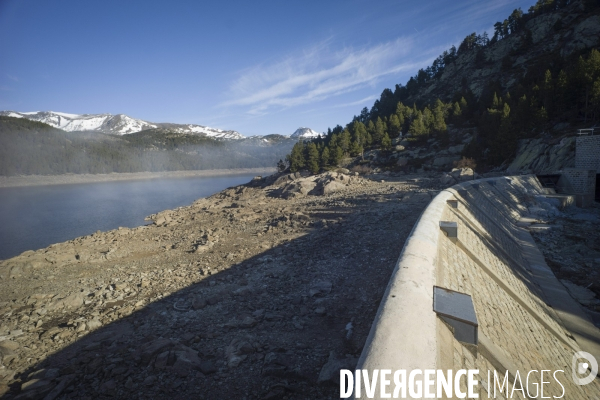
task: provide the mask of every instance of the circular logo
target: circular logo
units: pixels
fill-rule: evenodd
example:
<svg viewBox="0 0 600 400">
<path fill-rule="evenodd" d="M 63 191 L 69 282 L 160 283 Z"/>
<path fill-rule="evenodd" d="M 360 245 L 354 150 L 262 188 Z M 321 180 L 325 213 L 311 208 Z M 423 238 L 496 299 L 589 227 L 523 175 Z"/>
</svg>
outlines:
<svg viewBox="0 0 600 400">
<path fill-rule="evenodd" d="M 590 383 L 596 378 L 598 371 L 598 363 L 594 356 L 589 353 L 583 351 L 579 351 L 574 354 L 572 360 L 572 377 L 575 384 L 580 385 L 585 385 Z"/>
</svg>

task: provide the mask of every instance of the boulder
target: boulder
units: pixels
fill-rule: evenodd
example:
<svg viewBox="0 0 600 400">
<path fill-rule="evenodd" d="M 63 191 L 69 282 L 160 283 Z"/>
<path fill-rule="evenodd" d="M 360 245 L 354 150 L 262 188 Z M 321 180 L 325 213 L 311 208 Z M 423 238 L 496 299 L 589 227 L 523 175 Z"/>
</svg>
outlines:
<svg viewBox="0 0 600 400">
<path fill-rule="evenodd" d="M 202 309 L 206 307 L 207 303 L 205 299 L 199 296 L 197 296 L 193 299 L 192 303 L 192 307 L 195 311 L 196 310 Z"/>
<path fill-rule="evenodd" d="M 234 368 L 238 366 L 242 361 L 246 359 L 248 354 L 254 353 L 254 347 L 247 340 L 240 338 L 234 338 L 227 348 L 225 350 L 228 368 Z"/>
<path fill-rule="evenodd" d="M 453 168 L 450 174 L 453 178 L 459 182 L 467 181 L 469 180 L 473 180 L 474 178 L 474 171 L 470 168 Z"/>
<path fill-rule="evenodd" d="M 448 152 L 451 154 L 460 154 L 463 150 L 465 148 L 465 144 L 459 144 L 461 145 L 452 146 L 448 148 Z"/>
<path fill-rule="evenodd" d="M 113 379 L 111 379 L 107 381 L 100 385 L 99 392 L 103 394 L 111 396 L 114 395 L 117 387 L 116 381 Z"/>
<path fill-rule="evenodd" d="M 333 181 L 332 181 L 324 185 L 323 186 L 322 191 L 323 195 L 325 195 L 337 192 L 341 190 L 345 189 L 345 185 L 339 182 Z"/>
<path fill-rule="evenodd" d="M 88 330 L 93 330 L 101 327 L 102 325 L 101 321 L 96 318 L 94 318 L 86 322 L 86 326 Z"/>
<path fill-rule="evenodd" d="M 331 383 L 339 385 L 340 374 L 340 370 L 344 369 L 353 370 L 356 366 L 358 360 L 355 358 L 337 357 L 333 351 L 331 351 L 327 362 L 322 368 L 319 374 L 318 383 Z"/>
<path fill-rule="evenodd" d="M 78 293 L 74 293 L 64 298 L 62 301 L 65 307 L 70 308 L 75 308 L 82 305 L 84 301 L 85 295 L 84 293 L 80 292 Z"/>
<path fill-rule="evenodd" d="M 404 157 L 399 157 L 397 160 L 397 165 L 400 166 L 406 166 L 408 163 L 408 158 Z"/>
<path fill-rule="evenodd" d="M 452 186 L 457 183 L 457 180 L 451 175 L 446 173 L 442 175 L 442 176 L 440 179 L 440 183 L 445 186 Z"/>
<path fill-rule="evenodd" d="M 201 370 L 201 361 L 198 356 L 196 351 L 188 347 L 182 346 L 185 349 L 174 351 L 175 360 L 172 367 L 174 372 L 178 375 L 182 377 L 187 377 L 192 370 Z"/>
<path fill-rule="evenodd" d="M 287 174 L 279 177 L 274 181 L 272 185 L 275 186 L 281 186 L 287 184 L 293 180 L 292 174 Z"/>
<path fill-rule="evenodd" d="M 324 280 L 322 281 L 318 281 L 312 284 L 309 290 L 309 294 L 311 297 L 318 296 L 324 296 L 330 293 L 332 289 L 332 285 L 333 286 L 331 281 Z"/>
<path fill-rule="evenodd" d="M 454 161 L 456 161 L 460 159 L 460 157 L 456 156 L 439 156 L 434 159 L 433 164 L 434 166 L 438 166 L 440 167 L 452 165 Z"/>
<path fill-rule="evenodd" d="M 169 339 L 158 339 L 145 344 L 141 348 L 138 352 L 138 356 L 141 362 L 144 366 L 149 364 L 153 357 L 167 349 L 171 348 L 177 344 L 177 343 Z"/>
<path fill-rule="evenodd" d="M 46 307 L 48 311 L 53 311 L 58 310 L 64 308 L 76 308 L 82 305 L 86 296 L 83 292 L 78 292 L 70 295 L 64 298 L 59 299 L 53 301 Z"/>
<path fill-rule="evenodd" d="M 54 388 L 55 384 L 48 380 L 32 379 L 21 384 L 21 394 L 16 398 L 21 399 L 34 399 L 43 398 L 47 394 Z"/>
<path fill-rule="evenodd" d="M 298 196 L 302 196 L 306 195 L 315 188 L 316 184 L 315 182 L 309 179 L 298 179 L 300 180 L 293 181 L 289 184 L 285 185 L 281 192 L 281 198 L 292 198 Z"/>
<path fill-rule="evenodd" d="M 0 343 L 0 362 L 1 364 L 2 360 L 9 357 L 14 358 L 17 354 L 16 350 L 19 348 L 19 344 L 10 340 L 5 340 L 1 342 Z"/>
</svg>

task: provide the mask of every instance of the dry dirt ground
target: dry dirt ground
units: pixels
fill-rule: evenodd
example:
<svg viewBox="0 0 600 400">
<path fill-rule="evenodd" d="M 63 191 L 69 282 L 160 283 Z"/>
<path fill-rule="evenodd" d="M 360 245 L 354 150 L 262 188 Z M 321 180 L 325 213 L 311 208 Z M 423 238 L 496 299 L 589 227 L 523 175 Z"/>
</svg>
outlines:
<svg viewBox="0 0 600 400">
<path fill-rule="evenodd" d="M 154 215 L 149 226 L 101 232 L 23 254 L 0 264 L 0 398 L 89 399 L 103 397 L 135 399 L 161 398 L 238 399 L 328 399 L 340 396 L 334 378 L 340 367 L 353 368 L 361 351 L 391 273 L 405 241 L 422 210 L 439 190 L 439 180 L 422 176 L 372 176 L 368 179 L 350 174 L 330 173 L 311 178 L 291 176 L 258 180 L 226 190 L 188 206 Z"/>
<path fill-rule="evenodd" d="M 540 219 L 548 228 L 534 231 L 533 235 L 548 264 L 574 298 L 579 301 L 581 305 L 585 307 L 593 317 L 596 325 L 600 326 L 600 203 L 595 202 L 588 208 L 583 209 L 573 206 L 565 209 L 560 212 L 551 213 Z"/>
</svg>

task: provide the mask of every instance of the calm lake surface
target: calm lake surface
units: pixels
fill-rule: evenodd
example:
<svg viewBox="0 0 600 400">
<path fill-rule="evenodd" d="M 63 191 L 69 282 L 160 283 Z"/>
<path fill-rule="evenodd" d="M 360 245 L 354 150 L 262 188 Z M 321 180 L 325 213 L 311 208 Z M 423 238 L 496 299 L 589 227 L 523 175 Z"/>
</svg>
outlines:
<svg viewBox="0 0 600 400">
<path fill-rule="evenodd" d="M 149 215 L 167 209 L 188 205 L 199 198 L 208 196 L 229 187 L 249 182 L 255 174 L 245 174 L 214 177 L 167 178 L 148 180 L 107 182 L 79 184 L 0 188 L 0 260 L 15 256 L 27 250 L 35 250 L 56 243 L 93 233 L 99 230 L 104 231 L 124 227 L 136 227 L 149 223 L 143 219 Z"/>
</svg>

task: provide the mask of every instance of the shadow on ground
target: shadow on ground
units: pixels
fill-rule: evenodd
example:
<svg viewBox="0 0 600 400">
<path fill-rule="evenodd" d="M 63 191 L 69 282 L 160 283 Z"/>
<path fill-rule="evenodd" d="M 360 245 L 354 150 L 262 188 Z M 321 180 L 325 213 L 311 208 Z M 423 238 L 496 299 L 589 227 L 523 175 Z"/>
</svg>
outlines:
<svg viewBox="0 0 600 400">
<path fill-rule="evenodd" d="M 246 259 L 132 312 L 119 315 L 121 305 L 136 304 L 140 297 L 128 298 L 101 313 L 116 320 L 91 332 L 20 374 L 2 399 L 23 398 L 156 398 L 322 399 L 339 397 L 339 388 L 334 384 L 340 368 L 353 368 L 361 351 L 390 276 L 405 240 L 422 210 L 428 203 L 429 195 L 411 198 L 406 194 L 390 193 L 383 195 L 346 198 L 310 212 L 311 223 L 303 235 Z M 44 334 L 51 326 L 42 326 L 40 342 L 54 340 Z M 57 326 L 63 329 L 74 329 L 66 326 L 67 316 Z M 77 314 L 88 314 L 93 310 L 78 310 Z M 275 229 L 268 235 L 279 235 Z M 151 281 L 150 287 L 160 285 Z"/>
</svg>

